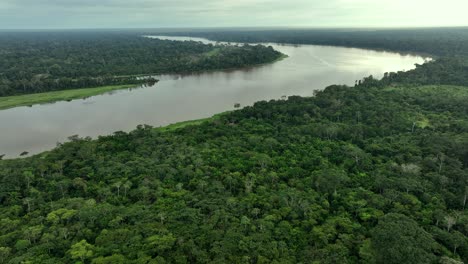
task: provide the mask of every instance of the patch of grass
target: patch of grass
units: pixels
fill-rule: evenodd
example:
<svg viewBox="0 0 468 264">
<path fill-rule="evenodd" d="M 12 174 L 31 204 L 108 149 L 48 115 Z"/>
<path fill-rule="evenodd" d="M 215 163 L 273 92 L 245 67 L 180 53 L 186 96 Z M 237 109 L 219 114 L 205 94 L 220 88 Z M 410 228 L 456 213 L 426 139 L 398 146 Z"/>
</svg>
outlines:
<svg viewBox="0 0 468 264">
<path fill-rule="evenodd" d="M 289 58 L 289 56 L 285 54 L 281 53 L 281 55 L 274 61 L 272 62 L 276 62 Z"/>
<path fill-rule="evenodd" d="M 430 123 L 429 119 L 425 118 L 424 119 L 416 122 L 417 127 L 424 129 L 425 128 L 430 127 Z"/>
<path fill-rule="evenodd" d="M 214 121 L 220 118 L 221 116 L 226 114 L 230 112 L 231 111 L 227 111 L 215 115 L 211 117 L 193 120 L 184 121 L 168 125 L 168 126 L 161 127 L 155 128 L 157 130 L 163 132 L 174 131 L 188 126 L 192 126 L 199 125 L 205 122 L 209 122 Z"/>
<path fill-rule="evenodd" d="M 214 48 L 214 49 L 208 52 L 204 53 L 204 56 L 208 57 L 212 57 L 217 55 L 221 52 L 221 48 Z"/>
<path fill-rule="evenodd" d="M 70 100 L 84 98 L 96 95 L 101 94 L 115 90 L 131 88 L 138 85 L 117 85 L 115 86 L 107 86 L 92 88 L 87 88 L 67 90 L 49 92 L 32 94 L 13 96 L 4 97 L 0 97 L 0 110 L 21 106 L 30 106 L 36 104 L 50 103 L 52 102 Z"/>
</svg>

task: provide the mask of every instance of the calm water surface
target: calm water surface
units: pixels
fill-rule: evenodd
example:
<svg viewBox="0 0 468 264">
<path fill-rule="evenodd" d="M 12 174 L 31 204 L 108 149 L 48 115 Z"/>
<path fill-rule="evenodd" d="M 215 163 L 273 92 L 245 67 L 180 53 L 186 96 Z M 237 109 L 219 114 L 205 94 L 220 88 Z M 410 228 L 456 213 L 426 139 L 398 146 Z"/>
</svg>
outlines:
<svg viewBox="0 0 468 264">
<path fill-rule="evenodd" d="M 107 135 L 117 131 L 130 131 L 140 124 L 148 124 L 154 126 L 162 126 L 181 121 L 208 117 L 214 114 L 233 109 L 234 103 L 239 103 L 243 106 L 250 105 L 259 100 L 278 99 L 285 95 L 311 96 L 314 90 L 321 89 L 332 84 L 344 84 L 353 85 L 355 80 L 371 75 L 381 78 L 384 72 L 414 69 L 414 63 L 424 63 L 424 58 L 416 56 L 349 48 L 305 45 L 289 45 L 267 44 L 288 55 L 287 59 L 268 65 L 247 69 L 186 75 L 163 75 L 157 77 L 162 81 L 151 87 L 118 91 L 81 100 L 16 108 L 0 111 L 0 155 L 5 153 L 7 158 L 16 157 L 25 150 L 33 154 L 54 148 L 57 142 L 65 142 L 70 135 L 89 136 Z M 195 38 L 175 37 L 158 37 L 175 40 L 187 40 Z M 214 43 L 203 39 L 194 39 L 209 43 Z"/>
</svg>

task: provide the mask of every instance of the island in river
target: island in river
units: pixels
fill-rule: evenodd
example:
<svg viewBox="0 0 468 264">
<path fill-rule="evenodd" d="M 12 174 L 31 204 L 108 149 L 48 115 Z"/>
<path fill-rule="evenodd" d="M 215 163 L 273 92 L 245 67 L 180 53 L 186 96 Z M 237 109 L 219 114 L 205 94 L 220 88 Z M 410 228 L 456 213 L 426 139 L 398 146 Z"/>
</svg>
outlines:
<svg viewBox="0 0 468 264">
<path fill-rule="evenodd" d="M 147 38 L 139 35 L 87 32 L 78 32 L 68 33 L 64 32 L 42 33 L 15 33 L 1 32 L 0 40 L 0 97 L 74 89 L 81 88 L 110 86 L 123 88 L 127 85 L 139 85 L 155 81 L 141 76 L 163 74 L 186 73 L 239 68 L 273 62 L 285 56 L 271 47 L 260 45 L 216 45 L 190 41 L 181 42 Z"/>
</svg>

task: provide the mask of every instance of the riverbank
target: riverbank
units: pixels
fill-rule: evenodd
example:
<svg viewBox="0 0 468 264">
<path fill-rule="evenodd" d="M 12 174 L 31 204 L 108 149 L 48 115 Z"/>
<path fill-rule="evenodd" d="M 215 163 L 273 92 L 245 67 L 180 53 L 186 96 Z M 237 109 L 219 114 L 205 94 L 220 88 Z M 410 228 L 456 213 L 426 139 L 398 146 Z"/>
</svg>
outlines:
<svg viewBox="0 0 468 264">
<path fill-rule="evenodd" d="M 86 88 L 74 89 L 40 93 L 21 95 L 2 97 L 0 97 L 0 110 L 23 106 L 30 106 L 38 104 L 52 103 L 54 102 L 81 99 L 92 96 L 103 94 L 115 90 L 126 89 L 139 86 L 135 84 L 130 84 L 126 85 L 119 85 L 90 88 Z M 250 65 L 249 67 L 257 67 L 278 62 L 289 57 L 288 55 L 281 53 L 281 55 L 276 59 L 270 62 Z M 226 69 L 211 70 L 188 72 L 190 73 L 177 73 L 180 74 L 185 74 L 204 73 L 220 71 L 239 70 L 243 68 L 228 68 Z M 149 75 L 143 74 L 139 75 L 117 76 L 120 77 L 126 77 L 131 76 L 136 77 L 151 76 L 153 75 Z"/>
<path fill-rule="evenodd" d="M 0 97 L 0 110 L 2 110 L 22 106 L 31 106 L 37 104 L 51 103 L 59 101 L 65 101 L 69 100 L 80 99 L 105 93 L 116 90 L 132 88 L 138 86 L 134 84 L 130 84 L 126 85 L 107 86 L 92 88 L 86 88 L 66 90 L 57 91 L 41 93 L 22 95 L 4 97 Z"/>
<path fill-rule="evenodd" d="M 165 133 L 165 132 L 169 132 L 184 128 L 188 126 L 196 126 L 202 124 L 206 122 L 212 122 L 219 119 L 223 116 L 232 112 L 233 111 L 226 111 L 214 115 L 210 117 L 198 119 L 183 121 L 167 125 L 168 126 L 155 127 L 154 130 Z M 25 158 L 33 156 L 40 156 L 44 157 L 48 155 L 51 151 L 52 150 L 47 150 L 49 151 L 44 151 L 40 153 L 27 154 L 22 156 L 7 157 L 2 153 L 0 153 L 0 160 L 10 160 L 20 158 Z"/>
<path fill-rule="evenodd" d="M 214 121 L 218 119 L 222 116 L 231 112 L 233 111 L 224 111 L 226 112 L 219 113 L 207 118 L 183 121 L 172 124 L 166 126 L 155 128 L 158 131 L 165 132 L 172 131 L 183 128 L 188 126 L 192 126 L 199 125 L 206 122 L 210 122 Z"/>
<path fill-rule="evenodd" d="M 150 77 L 154 76 L 155 77 L 163 75 L 183 75 L 183 76 L 199 74 L 218 72 L 228 72 L 242 70 L 250 69 L 262 66 L 273 64 L 289 58 L 289 55 L 282 53 L 277 57 L 277 58 L 269 62 L 266 62 L 254 64 L 243 67 L 235 67 L 225 68 L 206 70 L 181 71 L 177 72 L 160 72 L 148 74 L 123 75 L 115 76 L 118 77 Z"/>
<path fill-rule="evenodd" d="M 69 102 L 35 106 L 31 108 L 22 107 L 16 111 L 0 111 L 0 123 L 7 124 L 2 131 L 0 143 L 0 153 L 5 154 L 7 158 L 16 156 L 25 150 L 33 154 L 54 148 L 57 141 L 63 141 L 71 135 L 89 136 L 96 139 L 99 135 L 107 135 L 117 131 L 128 131 L 140 124 L 148 124 L 156 128 L 168 124 L 207 117 L 211 114 L 233 109 L 236 102 L 246 107 L 263 100 L 267 101 L 293 95 L 306 96 L 313 95 L 313 91 L 327 86 L 335 82 L 338 77 L 343 84 L 354 85 L 357 76 L 372 76 L 380 77 L 381 72 L 390 72 L 413 67 L 415 63 L 422 63 L 422 59 L 414 57 L 402 57 L 396 54 L 367 52 L 353 49 L 319 48 L 311 46 L 276 46 L 272 48 L 290 56 L 286 60 L 266 66 L 230 71 L 218 71 L 214 73 L 193 74 L 187 75 L 178 74 L 163 76 L 156 87 L 130 92 L 119 92 L 113 96 L 99 96 L 93 105 L 83 104 L 82 99 Z M 274 59 L 279 59 L 285 56 L 274 56 Z M 334 63 L 326 65 L 322 61 Z M 12 122 L 12 120 L 21 120 L 21 122 Z"/>
</svg>

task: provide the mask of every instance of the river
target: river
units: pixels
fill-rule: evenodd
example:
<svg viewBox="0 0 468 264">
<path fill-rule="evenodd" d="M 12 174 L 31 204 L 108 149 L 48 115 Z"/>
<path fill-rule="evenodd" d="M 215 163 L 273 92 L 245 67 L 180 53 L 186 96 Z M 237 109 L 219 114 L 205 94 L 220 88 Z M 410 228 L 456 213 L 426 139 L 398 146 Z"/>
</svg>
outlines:
<svg viewBox="0 0 468 264">
<path fill-rule="evenodd" d="M 100 135 L 107 135 L 117 131 L 130 131 L 140 124 L 148 124 L 156 127 L 182 121 L 207 117 L 220 112 L 234 109 L 234 104 L 240 102 L 241 106 L 252 105 L 255 101 L 275 99 L 290 95 L 312 96 L 314 90 L 322 89 L 331 84 L 342 84 L 353 85 L 355 81 L 369 75 L 380 78 L 386 72 L 414 69 L 414 63 L 423 63 L 425 59 L 414 55 L 404 55 L 388 52 L 325 46 L 303 45 L 268 44 L 290 57 L 272 64 L 243 69 L 182 75 L 178 74 L 157 76 L 161 81 L 153 86 L 149 87 L 116 91 L 106 94 L 69 102 L 63 101 L 50 104 L 36 105 L 29 107 L 19 107 L 0 111 L 0 155 L 5 153 L 7 158 L 17 157 L 24 151 L 34 154 L 54 148 L 58 142 L 63 142 L 72 135 L 96 137 Z M 181 37 L 157 37 L 162 39 L 181 40 L 195 40 L 213 44 L 209 40 Z"/>
</svg>

